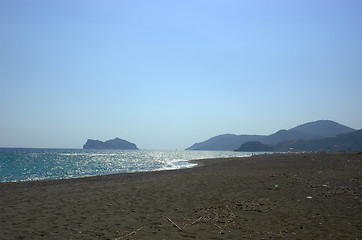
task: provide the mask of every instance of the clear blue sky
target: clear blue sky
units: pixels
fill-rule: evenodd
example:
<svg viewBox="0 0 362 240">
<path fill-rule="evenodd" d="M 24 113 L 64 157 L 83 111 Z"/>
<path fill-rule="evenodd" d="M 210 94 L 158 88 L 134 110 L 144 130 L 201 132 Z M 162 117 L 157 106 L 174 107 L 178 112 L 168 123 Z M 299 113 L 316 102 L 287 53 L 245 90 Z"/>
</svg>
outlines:
<svg viewBox="0 0 362 240">
<path fill-rule="evenodd" d="M 357 129 L 362 128 L 362 1 L 356 0 L 303 0 L 277 1 L 269 0 L 184 0 L 180 1 L 162 0 L 64 0 L 60 1 L 38 0 L 0 0 L 0 147 L 52 147 L 81 148 L 88 138 L 103 140 L 119 137 L 135 143 L 142 149 L 183 149 L 195 143 L 223 133 L 246 134 L 270 134 L 280 129 L 288 129 L 307 122 L 322 119 L 329 119 Z"/>
</svg>

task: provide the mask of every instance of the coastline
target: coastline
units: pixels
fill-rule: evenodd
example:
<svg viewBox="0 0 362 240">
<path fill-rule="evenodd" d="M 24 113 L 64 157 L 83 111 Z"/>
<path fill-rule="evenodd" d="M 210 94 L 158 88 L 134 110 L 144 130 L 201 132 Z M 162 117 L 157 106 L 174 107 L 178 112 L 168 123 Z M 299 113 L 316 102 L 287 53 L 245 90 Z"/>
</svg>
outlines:
<svg viewBox="0 0 362 240">
<path fill-rule="evenodd" d="M 129 150 L 86 150 L 80 149 L 76 150 L 68 149 L 54 149 L 50 150 L 44 149 L 25 149 L 21 150 L 5 148 L 0 150 L 0 157 L 2 159 L 2 170 L 0 174 L 0 182 L 18 182 L 78 178 L 125 173 L 155 171 L 189 168 L 196 164 L 187 161 L 195 159 L 233 157 L 245 156 L 250 154 L 221 151 L 174 151 L 142 150 L 137 151 Z"/>
<path fill-rule="evenodd" d="M 234 239 L 287 238 L 299 239 L 322 238 L 333 239 L 342 238 L 357 239 L 362 237 L 362 226 L 359 215 L 362 211 L 361 184 L 362 175 L 361 155 L 354 154 L 328 153 L 318 154 L 305 153 L 301 154 L 270 154 L 236 158 L 192 160 L 196 167 L 176 170 L 130 173 L 72 179 L 0 183 L 0 239 L 38 239 L 46 237 L 54 239 L 172 239 L 200 238 L 205 239 Z"/>
</svg>

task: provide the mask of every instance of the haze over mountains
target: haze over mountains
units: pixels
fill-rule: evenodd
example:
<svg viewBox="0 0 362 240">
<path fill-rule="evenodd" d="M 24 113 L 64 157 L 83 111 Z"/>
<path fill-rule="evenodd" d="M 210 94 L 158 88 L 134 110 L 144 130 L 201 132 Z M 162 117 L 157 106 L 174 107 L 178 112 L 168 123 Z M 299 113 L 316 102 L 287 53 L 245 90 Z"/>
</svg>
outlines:
<svg viewBox="0 0 362 240">
<path fill-rule="evenodd" d="M 213 137 L 205 141 L 198 143 L 194 144 L 185 150 L 209 150 L 232 151 L 237 149 L 244 143 L 254 141 L 258 141 L 264 144 L 271 145 L 275 145 L 282 142 L 294 140 L 306 140 L 321 139 L 334 136 L 341 134 L 351 133 L 357 130 L 333 121 L 327 120 L 320 120 L 313 122 L 309 122 L 295 127 L 288 130 L 281 130 L 273 134 L 269 135 L 245 135 L 225 134 Z"/>
<path fill-rule="evenodd" d="M 287 152 L 289 151 L 294 152 L 305 151 L 310 152 L 317 151 L 340 152 L 358 152 L 362 151 L 362 129 L 360 130 L 354 131 L 350 133 L 336 135 L 336 136 L 317 139 L 306 140 L 304 139 L 297 140 L 293 140 L 281 142 L 271 147 L 272 151 L 283 152 Z"/>
<path fill-rule="evenodd" d="M 257 151 L 268 152 L 274 151 L 278 152 L 299 151 L 362 151 L 362 129 L 358 131 L 354 129 L 329 120 L 320 120 L 313 122 L 309 122 L 295 127 L 288 130 L 280 130 L 275 133 L 268 135 L 245 135 L 225 134 L 213 137 L 205 141 L 194 144 L 185 150 L 205 150 L 228 151 L 242 151 L 253 152 Z M 103 141 L 89 139 L 84 145 L 82 149 L 129 149 L 138 150 L 137 145 L 120 138 L 116 138 L 111 140 Z"/>
</svg>

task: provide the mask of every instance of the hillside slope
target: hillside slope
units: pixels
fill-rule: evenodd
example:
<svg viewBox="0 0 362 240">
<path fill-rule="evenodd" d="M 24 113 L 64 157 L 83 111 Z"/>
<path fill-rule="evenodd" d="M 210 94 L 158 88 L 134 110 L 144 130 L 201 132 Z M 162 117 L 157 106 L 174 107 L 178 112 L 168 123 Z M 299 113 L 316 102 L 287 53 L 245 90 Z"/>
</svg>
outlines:
<svg viewBox="0 0 362 240">
<path fill-rule="evenodd" d="M 274 151 L 278 151 L 285 152 L 290 151 L 294 152 L 303 151 L 325 151 L 332 152 L 345 151 L 347 152 L 362 151 L 362 128 L 361 130 L 355 131 L 351 133 L 336 135 L 338 136 L 329 137 L 320 139 L 308 140 L 299 140 L 282 142 L 273 147 Z"/>
<path fill-rule="evenodd" d="M 318 121 L 306 123 L 290 129 L 292 131 L 297 131 L 302 132 L 308 134 L 318 135 L 322 137 L 328 137 L 335 136 L 341 134 L 350 133 L 356 130 L 333 121 L 327 120 L 318 120 Z"/>
<path fill-rule="evenodd" d="M 273 134 L 265 136 L 266 135 L 245 135 L 225 134 L 216 136 L 209 139 L 200 143 L 196 143 L 186 149 L 187 150 L 209 150 L 232 151 L 239 148 L 243 143 L 253 141 L 259 141 L 264 144 L 273 145 L 277 144 L 284 141 L 297 140 L 303 139 L 301 140 L 319 139 L 325 137 L 334 136 L 338 134 L 350 133 L 356 130 L 333 121 L 327 120 L 318 120 L 320 121 L 309 122 L 287 130 L 281 130 Z"/>
</svg>

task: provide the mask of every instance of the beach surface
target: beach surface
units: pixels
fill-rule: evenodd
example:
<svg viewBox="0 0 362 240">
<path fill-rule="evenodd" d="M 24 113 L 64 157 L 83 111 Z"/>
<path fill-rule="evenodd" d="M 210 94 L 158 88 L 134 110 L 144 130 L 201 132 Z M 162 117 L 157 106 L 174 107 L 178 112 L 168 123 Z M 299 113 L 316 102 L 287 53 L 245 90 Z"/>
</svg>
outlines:
<svg viewBox="0 0 362 240">
<path fill-rule="evenodd" d="M 196 161 L 200 166 L 190 169 L 113 175 L 78 179 L 28 182 L 12 183 L 0 183 L 0 239 L 233 239 L 362 239 L 362 154 L 299 153 L 301 154 L 281 154 L 259 155 L 242 158 L 209 159 Z"/>
</svg>

